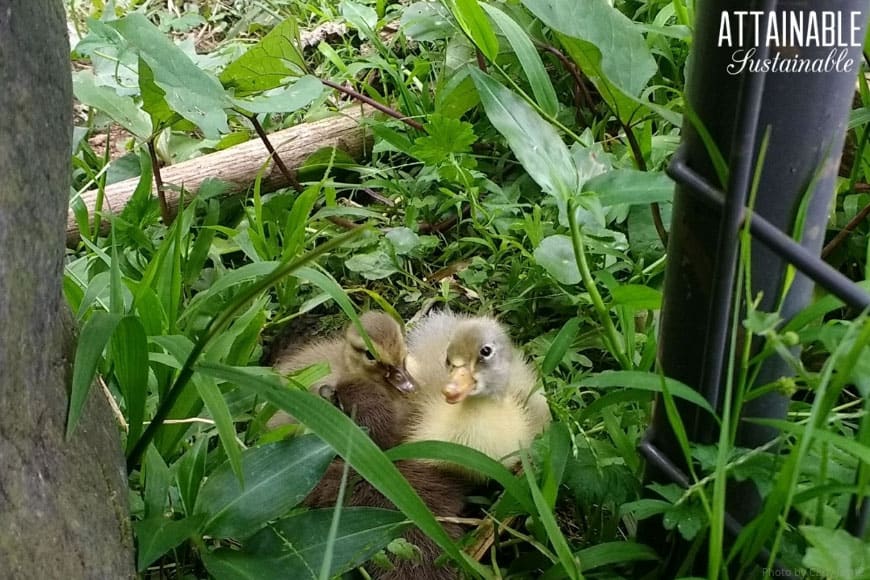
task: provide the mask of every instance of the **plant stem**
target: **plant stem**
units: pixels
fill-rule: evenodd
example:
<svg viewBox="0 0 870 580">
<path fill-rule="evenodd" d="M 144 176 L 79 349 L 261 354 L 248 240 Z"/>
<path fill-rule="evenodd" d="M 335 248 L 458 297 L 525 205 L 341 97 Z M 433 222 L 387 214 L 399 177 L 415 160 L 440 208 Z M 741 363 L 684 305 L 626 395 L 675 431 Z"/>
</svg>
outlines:
<svg viewBox="0 0 870 580">
<path fill-rule="evenodd" d="M 176 401 L 194 373 L 194 365 L 206 346 L 228 326 L 238 311 L 261 293 L 297 269 L 320 256 L 339 247 L 363 233 L 367 228 L 361 227 L 334 238 L 295 260 L 283 262 L 252 287 L 242 292 L 229 307 L 213 318 L 203 334 L 194 346 L 175 380 L 161 402 L 150 423 L 127 457 L 127 470 L 131 472 L 168 416 Z"/>
<path fill-rule="evenodd" d="M 603 337 L 607 346 L 611 353 L 617 360 L 622 368 L 628 370 L 632 369 L 632 363 L 628 358 L 622 347 L 622 340 L 611 318 L 608 310 L 597 288 L 586 260 L 582 234 L 576 218 L 576 202 L 570 200 L 568 204 L 568 218 L 575 258 L 579 270 L 585 287 L 590 296 L 594 308 L 605 331 Z"/>
<path fill-rule="evenodd" d="M 326 79 L 320 79 L 321 83 L 329 87 L 344 93 L 362 102 L 367 104 L 380 111 L 403 122 L 413 128 L 419 131 L 424 131 L 423 125 L 417 121 L 403 115 L 399 112 L 378 102 L 373 99 L 350 88 Z"/>
<path fill-rule="evenodd" d="M 152 164 L 152 171 L 159 200 L 161 215 L 165 226 L 171 226 L 173 219 L 168 207 L 165 194 L 165 190 L 160 171 L 160 167 L 155 145 L 156 135 L 148 141 L 148 148 Z"/>
</svg>

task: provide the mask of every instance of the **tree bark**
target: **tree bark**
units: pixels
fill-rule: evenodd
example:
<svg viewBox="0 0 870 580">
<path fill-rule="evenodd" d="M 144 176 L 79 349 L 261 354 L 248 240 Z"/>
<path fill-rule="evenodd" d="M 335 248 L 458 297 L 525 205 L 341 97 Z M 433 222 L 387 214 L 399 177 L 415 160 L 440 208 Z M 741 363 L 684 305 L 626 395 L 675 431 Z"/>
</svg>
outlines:
<svg viewBox="0 0 870 580">
<path fill-rule="evenodd" d="M 177 188 L 184 187 L 189 199 L 206 179 L 213 178 L 232 184 L 226 195 L 238 194 L 251 186 L 269 158 L 269 154 L 261 140 L 254 138 L 246 142 L 230 148 L 163 168 L 161 172 L 168 208 L 173 211 L 177 208 L 179 196 Z M 335 147 L 354 157 L 361 156 L 369 139 L 365 128 L 360 126 L 360 119 L 374 111 L 368 107 L 352 106 L 343 110 L 342 114 L 315 122 L 302 124 L 268 135 L 270 142 L 286 166 L 293 172 L 313 153 L 322 148 Z M 138 177 L 111 184 L 104 189 L 103 212 L 119 214 L 132 196 L 139 182 Z M 273 161 L 269 161 L 261 185 L 263 193 L 291 185 Z M 67 245 L 73 247 L 79 242 L 80 232 L 74 214 L 70 208 L 67 219 Z M 97 190 L 90 190 L 82 194 L 82 201 L 86 204 L 91 224 L 96 206 Z"/>
<path fill-rule="evenodd" d="M 106 402 L 95 389 L 74 435 L 69 442 L 63 438 L 74 344 L 71 319 L 61 294 L 72 121 L 72 97 L 65 15 L 60 2 L 53 0 L 0 0 L 0 235 L 0 571 L 3 578 L 125 578 L 133 576 L 131 527 L 126 503 L 127 489 L 118 432 Z"/>
</svg>

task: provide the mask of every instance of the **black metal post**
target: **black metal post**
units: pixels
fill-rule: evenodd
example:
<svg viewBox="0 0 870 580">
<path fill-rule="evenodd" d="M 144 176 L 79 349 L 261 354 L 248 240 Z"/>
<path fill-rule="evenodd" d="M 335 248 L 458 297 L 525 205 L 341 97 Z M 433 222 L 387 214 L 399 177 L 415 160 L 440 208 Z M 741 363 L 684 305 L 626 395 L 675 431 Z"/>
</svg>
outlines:
<svg viewBox="0 0 870 580">
<path fill-rule="evenodd" d="M 787 321 L 810 302 L 813 278 L 841 283 L 835 272 L 811 261 L 822 246 L 857 73 L 860 68 L 868 0 L 830 0 L 822 3 L 796 0 L 707 0 L 698 4 L 693 50 L 686 91 L 687 103 L 729 165 L 728 183 L 721 183 L 700 132 L 687 116 L 683 126 L 683 145 L 671 171 L 677 183 L 669 246 L 660 340 L 660 362 L 665 374 L 696 388 L 721 412 L 723 379 L 729 363 L 730 321 L 735 289 L 738 237 L 762 139 L 770 136 L 753 210 L 764 220 L 751 231 L 763 234 L 752 241 L 750 270 L 753 295 L 763 293 L 760 310 L 775 311 L 784 291 L 780 312 Z M 659 404 L 641 449 L 649 460 L 646 481 L 672 482 L 674 469 L 687 473 L 685 461 L 663 410 Z M 787 38 L 765 42 L 769 14 L 776 14 L 781 23 L 793 16 L 823 22 L 822 12 L 834 13 L 847 46 L 826 46 L 823 41 L 798 43 Z M 752 485 L 733 487 L 729 494 L 733 529 L 753 518 L 761 502 Z M 711 443 L 719 439 L 714 424 L 693 406 L 680 405 L 681 417 L 692 442 Z M 788 402 L 784 396 L 774 393 L 756 399 L 744 407 L 743 416 L 784 418 Z M 689 549 L 686 544 L 663 544 L 661 530 L 653 523 L 641 527 L 641 540 L 672 551 L 674 566 L 679 565 Z M 770 441 L 777 433 L 769 428 L 744 424 L 738 430 L 737 445 L 755 447 Z M 831 62 L 839 59 L 840 66 L 828 67 L 827 72 L 782 72 L 783 60 Z M 757 379 L 761 385 L 792 373 L 783 359 L 771 357 L 764 364 Z M 785 247 L 806 266 L 785 289 L 788 259 L 782 256 Z M 743 10 L 744 44 L 737 44 L 736 26 L 731 31 L 731 44 L 723 40 L 723 18 L 735 25 Z M 790 248 L 781 232 L 791 235 L 800 212 L 805 217 L 799 238 L 801 249 Z M 752 50 L 752 64 L 767 61 L 774 70 L 762 71 L 741 60 Z M 865 292 L 844 291 L 853 302 L 868 304 Z M 716 188 L 727 191 L 721 207 L 711 207 Z M 755 44 L 753 25 L 761 20 L 761 42 Z M 695 573 L 706 573 L 706 562 L 699 562 Z"/>
</svg>

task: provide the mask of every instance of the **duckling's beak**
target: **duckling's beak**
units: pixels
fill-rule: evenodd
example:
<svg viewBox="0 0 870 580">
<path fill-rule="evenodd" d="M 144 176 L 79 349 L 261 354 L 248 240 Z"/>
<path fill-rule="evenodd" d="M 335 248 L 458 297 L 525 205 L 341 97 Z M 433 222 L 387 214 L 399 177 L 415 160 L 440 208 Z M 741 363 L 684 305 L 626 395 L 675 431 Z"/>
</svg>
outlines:
<svg viewBox="0 0 870 580">
<path fill-rule="evenodd" d="M 410 393 L 417 389 L 403 365 L 399 367 L 389 367 L 386 377 L 387 381 L 396 389 L 403 393 Z"/>
<path fill-rule="evenodd" d="M 472 392 L 476 385 L 471 369 L 466 366 L 458 366 L 450 373 L 450 382 L 442 389 L 442 393 L 448 403 L 453 404 L 459 403 L 463 400 Z"/>
</svg>

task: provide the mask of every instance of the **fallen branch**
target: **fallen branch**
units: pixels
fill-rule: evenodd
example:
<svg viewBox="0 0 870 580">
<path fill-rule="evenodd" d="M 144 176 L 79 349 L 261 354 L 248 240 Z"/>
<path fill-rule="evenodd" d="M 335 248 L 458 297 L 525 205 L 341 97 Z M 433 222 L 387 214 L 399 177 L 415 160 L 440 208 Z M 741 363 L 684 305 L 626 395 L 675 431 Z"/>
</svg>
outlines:
<svg viewBox="0 0 870 580">
<path fill-rule="evenodd" d="M 195 193 L 206 179 L 215 178 L 232 184 L 226 195 L 232 195 L 245 191 L 255 180 L 258 173 L 271 156 L 260 139 L 252 139 L 237 146 L 162 168 L 161 174 L 165 187 L 166 205 L 172 212 L 177 209 L 180 189 Z M 314 152 L 324 147 L 335 147 L 355 157 L 361 156 L 371 138 L 359 124 L 360 119 L 373 113 L 369 107 L 348 107 L 339 115 L 311 123 L 302 124 L 271 134 L 269 138 L 286 167 L 297 168 Z M 137 177 L 107 186 L 104 191 L 103 214 L 119 214 L 129 201 L 139 182 Z M 261 186 L 263 193 L 292 185 L 271 160 L 263 177 Z M 68 246 L 74 247 L 80 239 L 80 232 L 71 208 L 68 213 L 66 241 Z M 89 227 L 93 222 L 98 190 L 90 190 L 80 195 L 89 212 Z"/>
</svg>

